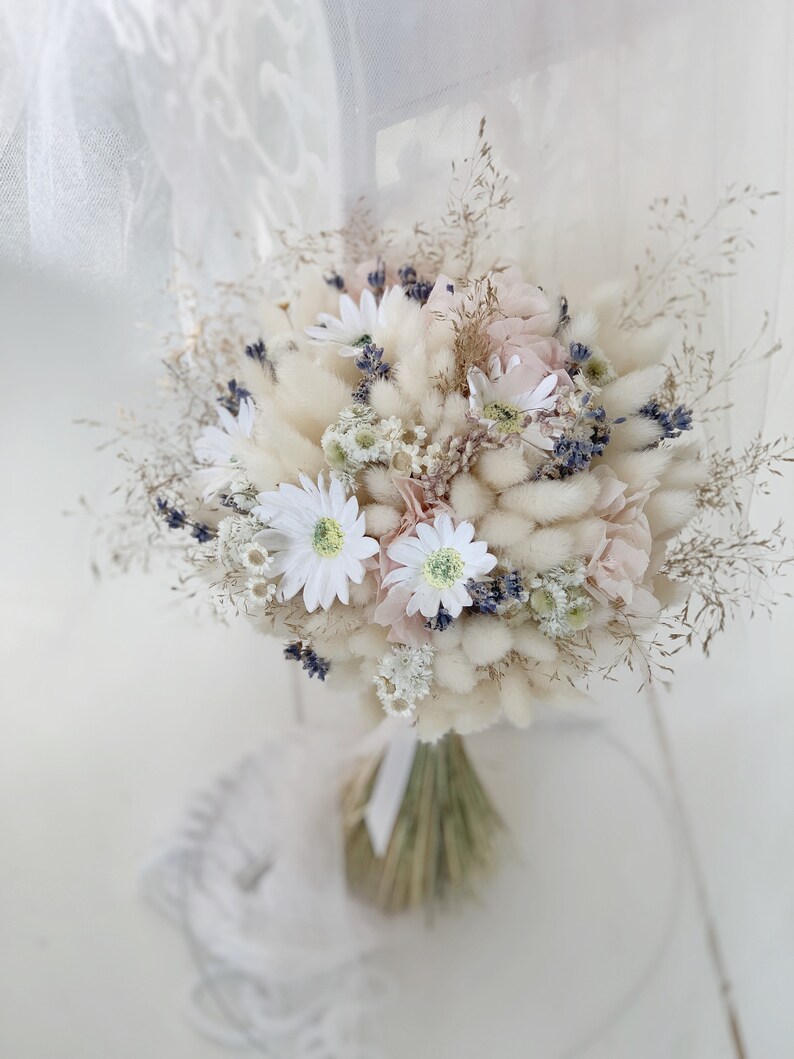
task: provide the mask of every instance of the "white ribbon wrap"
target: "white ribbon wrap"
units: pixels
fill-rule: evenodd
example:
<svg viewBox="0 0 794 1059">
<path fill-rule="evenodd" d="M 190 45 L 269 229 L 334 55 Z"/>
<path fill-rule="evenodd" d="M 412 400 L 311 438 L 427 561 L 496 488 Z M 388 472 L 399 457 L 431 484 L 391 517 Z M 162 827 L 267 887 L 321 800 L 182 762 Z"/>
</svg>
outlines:
<svg viewBox="0 0 794 1059">
<path fill-rule="evenodd" d="M 388 726 L 388 739 L 384 756 L 377 773 L 370 799 L 364 814 L 365 823 L 376 857 L 385 856 L 409 779 L 418 744 L 415 729 L 399 722 Z"/>
</svg>

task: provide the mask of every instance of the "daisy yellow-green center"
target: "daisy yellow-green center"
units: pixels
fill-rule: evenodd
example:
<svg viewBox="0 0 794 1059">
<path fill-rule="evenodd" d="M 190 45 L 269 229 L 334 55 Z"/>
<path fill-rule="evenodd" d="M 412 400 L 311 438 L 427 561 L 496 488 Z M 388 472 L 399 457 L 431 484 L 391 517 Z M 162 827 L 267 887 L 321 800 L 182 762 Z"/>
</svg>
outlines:
<svg viewBox="0 0 794 1059">
<path fill-rule="evenodd" d="M 486 405 L 483 410 L 484 417 L 494 421 L 499 432 L 506 434 L 519 433 L 523 430 L 526 414 L 516 406 L 509 403 L 497 400 Z"/>
<path fill-rule="evenodd" d="M 459 552 L 453 548 L 443 547 L 431 553 L 427 558 L 423 566 L 423 575 L 428 584 L 437 589 L 446 589 L 452 587 L 461 577 L 464 567 L 464 562 Z"/>
<path fill-rule="evenodd" d="M 343 548 L 345 535 L 339 522 L 329 517 L 322 517 L 316 522 L 312 535 L 312 547 L 318 555 L 324 558 L 333 558 L 339 555 Z"/>
<path fill-rule="evenodd" d="M 355 434 L 355 439 L 360 448 L 366 450 L 374 446 L 377 442 L 377 438 L 374 432 L 366 429 L 362 429 Z"/>
</svg>

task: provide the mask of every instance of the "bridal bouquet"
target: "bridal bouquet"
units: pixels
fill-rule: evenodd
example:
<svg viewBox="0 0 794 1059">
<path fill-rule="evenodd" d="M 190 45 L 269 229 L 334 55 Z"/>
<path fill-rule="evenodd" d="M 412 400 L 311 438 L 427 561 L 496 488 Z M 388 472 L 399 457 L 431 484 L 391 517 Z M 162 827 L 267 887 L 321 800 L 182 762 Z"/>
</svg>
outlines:
<svg viewBox="0 0 794 1059">
<path fill-rule="evenodd" d="M 354 770 L 343 793 L 351 887 L 389 910 L 434 899 L 469 881 L 489 863 L 499 819 L 466 755 L 461 738 L 501 721 L 525 727 L 536 704 L 564 704 L 581 695 L 591 678 L 629 667 L 647 680 L 667 675 L 675 649 L 698 638 L 705 647 L 747 590 L 747 576 L 766 576 L 780 561 L 779 538 L 763 539 L 743 527 L 723 538 L 703 520 L 740 503 L 738 482 L 790 454 L 784 445 L 756 442 L 741 455 L 702 456 L 698 404 L 708 416 L 720 411 L 715 363 L 687 346 L 668 360 L 669 334 L 655 319 L 641 320 L 636 299 L 620 287 L 603 288 L 577 306 L 547 288 L 542 276 L 485 256 L 507 194 L 483 140 L 439 227 L 418 226 L 408 235 L 381 232 L 367 240 L 351 228 L 291 246 L 284 258 L 300 265 L 292 294 L 269 307 L 270 333 L 244 344 L 222 326 L 168 358 L 169 392 L 182 406 L 176 423 L 153 434 L 160 458 L 133 461 L 137 498 L 147 496 L 165 527 L 183 531 L 184 554 L 222 611 L 236 611 L 284 644 L 285 664 L 298 664 L 310 678 L 351 688 L 394 740 Z M 388 765 L 393 807 L 379 833 L 368 813 Z"/>
</svg>

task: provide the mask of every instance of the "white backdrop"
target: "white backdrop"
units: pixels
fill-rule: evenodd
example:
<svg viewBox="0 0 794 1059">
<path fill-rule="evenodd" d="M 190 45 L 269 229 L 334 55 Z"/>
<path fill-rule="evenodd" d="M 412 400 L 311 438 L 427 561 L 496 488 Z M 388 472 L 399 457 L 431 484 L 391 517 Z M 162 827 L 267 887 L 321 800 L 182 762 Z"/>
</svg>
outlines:
<svg viewBox="0 0 794 1059">
<path fill-rule="evenodd" d="M 2 551 L 3 796 L 1 1052 L 24 1059 L 219 1055 L 186 1025 L 179 1011 L 192 976 L 190 949 L 136 895 L 136 874 L 156 835 L 165 833 L 188 793 L 290 721 L 295 689 L 275 645 L 258 642 L 247 628 L 221 629 L 179 610 L 156 577 L 94 581 L 90 521 L 62 516 L 82 493 L 100 505 L 119 472 L 72 421 L 143 401 L 156 375 L 154 332 L 174 309 L 161 290 L 175 258 L 196 282 L 241 276 L 287 221 L 310 227 L 339 217 L 362 192 L 399 219 L 440 200 L 450 157 L 464 153 L 481 114 L 515 182 L 522 252 L 572 291 L 627 270 L 644 247 L 647 203 L 656 195 L 688 193 L 695 208 L 707 210 L 728 181 L 791 192 L 789 5 L 515 3 L 413 5 L 119 3 L 9 4 L 0 16 L 0 208 L 4 451 L 11 455 Z M 671 791 L 646 701 L 627 683 L 593 707 L 604 728 L 569 731 L 544 724 L 509 747 L 503 732 L 481 739 L 477 755 L 514 830 L 516 851 L 480 906 L 444 919 L 428 933 L 415 923 L 385 959 L 402 995 L 381 1013 L 388 1055 L 612 1058 L 736 1057 L 680 828 L 669 826 Z M 749 1057 L 787 1059 L 794 1044 L 789 998 L 794 975 L 793 859 L 788 846 L 794 800 L 790 643 L 794 612 L 785 602 L 772 623 L 738 624 L 708 663 L 690 657 L 662 705 Z M 758 219 L 753 261 L 715 304 L 708 335 L 726 357 L 751 335 L 764 308 L 788 345 L 768 375 L 737 389 L 739 425 L 775 433 L 788 426 L 791 397 L 791 211 L 786 194 Z M 755 511 L 762 526 L 794 513 L 790 483 Z M 324 688 L 311 687 L 310 709 L 322 709 Z"/>
</svg>

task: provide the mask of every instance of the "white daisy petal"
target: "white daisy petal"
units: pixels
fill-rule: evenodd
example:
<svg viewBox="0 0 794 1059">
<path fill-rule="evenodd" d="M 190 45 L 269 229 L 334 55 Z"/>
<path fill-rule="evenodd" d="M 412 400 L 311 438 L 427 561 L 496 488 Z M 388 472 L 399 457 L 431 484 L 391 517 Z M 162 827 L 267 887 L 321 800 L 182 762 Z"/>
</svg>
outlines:
<svg viewBox="0 0 794 1059">
<path fill-rule="evenodd" d="M 383 580 L 383 585 L 388 586 L 414 580 L 416 577 L 416 571 L 411 567 L 399 567 L 387 573 Z"/>
<path fill-rule="evenodd" d="M 195 442 L 194 452 L 199 463 L 210 466 L 203 466 L 197 476 L 204 486 L 203 496 L 205 500 L 226 488 L 240 472 L 240 466 L 237 455 L 245 439 L 251 436 L 254 420 L 254 407 L 251 401 L 245 399 L 240 402 L 238 416 L 234 415 L 222 406 L 218 406 L 217 412 L 221 425 L 207 427 Z"/>
<path fill-rule="evenodd" d="M 307 574 L 311 572 L 306 570 L 301 564 L 291 561 L 284 573 L 278 587 L 279 596 L 283 599 L 289 599 L 296 595 L 301 589 L 305 583 Z"/>
<path fill-rule="evenodd" d="M 473 541 L 475 530 L 473 524 L 466 522 L 462 522 L 457 527 L 450 542 L 453 547 L 458 547 L 471 544 Z M 478 550 L 481 545 L 483 553 L 487 548 L 486 542 L 478 542 L 472 547 Z"/>
<path fill-rule="evenodd" d="M 427 557 L 428 551 L 417 538 L 406 538 L 394 542 L 387 548 L 387 554 L 390 559 L 405 566 L 414 565 L 421 565 Z"/>
<path fill-rule="evenodd" d="M 307 335 L 316 341 L 332 342 L 340 346 L 339 353 L 344 356 L 355 356 L 358 352 L 357 346 L 364 339 L 370 339 L 377 325 L 383 322 L 383 300 L 379 306 L 371 290 L 363 290 L 358 304 L 347 294 L 341 294 L 339 304 L 339 318 L 326 313 L 318 314 L 318 321 L 322 326 L 313 326 L 306 329 Z"/>
<path fill-rule="evenodd" d="M 326 596 L 326 610 L 330 606 L 334 598 L 338 597 L 341 603 L 348 604 L 349 600 L 349 595 L 348 580 L 342 564 L 330 566 L 329 573 L 329 586 Z"/>
<path fill-rule="evenodd" d="M 340 316 L 343 323 L 350 327 L 355 328 L 361 322 L 363 322 L 364 310 L 364 296 L 370 292 L 364 291 L 361 296 L 360 303 L 360 309 L 355 304 L 350 296 L 346 294 L 342 294 L 340 298 Z"/>
<path fill-rule="evenodd" d="M 416 533 L 423 546 L 429 551 L 435 550 L 441 547 L 441 542 L 439 534 L 436 528 L 427 523 L 418 523 L 416 526 Z"/>
<path fill-rule="evenodd" d="M 429 618 L 433 617 L 437 614 L 441 604 L 441 592 L 428 585 L 424 585 L 420 590 L 418 594 L 420 604 L 419 608 L 424 617 Z"/>
</svg>

